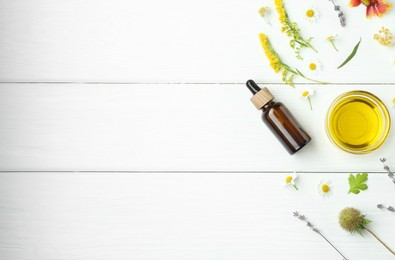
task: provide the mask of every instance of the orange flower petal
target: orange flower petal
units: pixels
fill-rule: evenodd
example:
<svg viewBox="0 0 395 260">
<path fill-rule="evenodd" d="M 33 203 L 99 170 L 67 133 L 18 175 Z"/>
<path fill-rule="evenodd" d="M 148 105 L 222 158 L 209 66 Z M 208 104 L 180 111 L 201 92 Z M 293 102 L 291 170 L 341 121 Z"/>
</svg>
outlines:
<svg viewBox="0 0 395 260">
<path fill-rule="evenodd" d="M 354 7 L 359 6 L 361 4 L 361 0 L 352 0 L 349 2 L 349 6 Z"/>
<path fill-rule="evenodd" d="M 379 17 L 380 16 L 386 13 L 391 9 L 392 5 L 392 4 L 385 2 L 387 1 L 382 0 L 378 0 L 377 5 L 377 9 L 379 13 Z"/>
<path fill-rule="evenodd" d="M 366 17 L 369 18 L 373 17 L 375 14 L 375 8 L 372 6 L 367 6 L 366 13 Z"/>
</svg>

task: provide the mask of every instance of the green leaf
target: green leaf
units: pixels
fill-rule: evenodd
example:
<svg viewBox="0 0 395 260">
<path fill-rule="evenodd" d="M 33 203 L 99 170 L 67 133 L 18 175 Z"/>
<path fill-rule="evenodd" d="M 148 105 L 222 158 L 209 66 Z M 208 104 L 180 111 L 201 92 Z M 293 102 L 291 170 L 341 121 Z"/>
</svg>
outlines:
<svg viewBox="0 0 395 260">
<path fill-rule="evenodd" d="M 362 222 L 363 226 L 364 226 L 372 222 L 371 220 L 365 218 L 365 216 L 363 216 L 363 221 Z"/>
<path fill-rule="evenodd" d="M 355 176 L 351 174 L 350 173 L 348 180 L 350 189 L 349 189 L 348 193 L 350 193 L 359 194 L 361 190 L 365 190 L 369 187 L 364 183 L 368 180 L 368 174 L 366 173 L 359 173 Z"/>
<path fill-rule="evenodd" d="M 342 64 L 337 67 L 337 69 L 338 69 L 342 67 L 348 63 L 355 55 L 356 54 L 358 49 L 361 42 L 361 37 L 359 41 L 357 44 L 356 44 L 352 52 L 351 53 Z"/>
</svg>

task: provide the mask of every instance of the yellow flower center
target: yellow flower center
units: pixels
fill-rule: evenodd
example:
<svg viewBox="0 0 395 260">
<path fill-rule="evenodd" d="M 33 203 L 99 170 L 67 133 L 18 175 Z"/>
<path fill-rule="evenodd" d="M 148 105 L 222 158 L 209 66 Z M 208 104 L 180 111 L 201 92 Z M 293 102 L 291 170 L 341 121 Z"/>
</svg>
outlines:
<svg viewBox="0 0 395 260">
<path fill-rule="evenodd" d="M 313 17 L 314 17 L 315 13 L 314 10 L 310 9 L 306 11 L 306 16 L 310 18 Z"/>
<path fill-rule="evenodd" d="M 305 97 L 309 96 L 309 92 L 308 91 L 304 91 L 302 94 L 303 97 Z"/>
<path fill-rule="evenodd" d="M 309 69 L 313 71 L 317 69 L 317 65 L 314 63 L 310 63 L 309 65 Z"/>
<path fill-rule="evenodd" d="M 362 3 L 366 6 L 370 5 L 370 0 L 361 0 Z"/>
<path fill-rule="evenodd" d="M 332 41 L 334 38 L 334 36 L 329 36 L 326 38 L 328 41 Z"/>
<path fill-rule="evenodd" d="M 287 176 L 285 181 L 286 181 L 287 184 L 291 183 L 291 182 L 293 179 L 293 177 L 291 176 Z"/>
<path fill-rule="evenodd" d="M 323 184 L 321 187 L 322 191 L 325 193 L 329 192 L 330 188 L 327 184 Z"/>
</svg>

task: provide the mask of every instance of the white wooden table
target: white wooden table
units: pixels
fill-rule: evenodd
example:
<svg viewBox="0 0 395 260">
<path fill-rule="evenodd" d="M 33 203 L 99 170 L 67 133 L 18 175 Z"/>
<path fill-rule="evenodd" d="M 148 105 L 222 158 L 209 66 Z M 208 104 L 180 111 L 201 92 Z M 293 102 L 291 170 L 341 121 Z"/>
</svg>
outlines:
<svg viewBox="0 0 395 260">
<path fill-rule="evenodd" d="M 384 146 L 371 154 L 359 156 L 344 153 L 332 145 L 325 134 L 324 117 L 332 100 L 345 91 L 359 89 L 374 92 L 389 108 L 395 95 L 395 49 L 382 47 L 373 40 L 373 35 L 383 24 L 394 31 L 395 15 L 393 10 L 381 19 L 365 20 L 363 7 L 352 9 L 342 2 L 342 9 L 347 19 L 347 27 L 341 28 L 330 1 L 286 1 L 291 17 L 298 21 L 304 35 L 315 37 L 314 44 L 320 53 L 303 52 L 305 58 L 319 58 L 324 68 L 317 78 L 333 83 L 329 85 L 310 85 L 316 92 L 312 99 L 314 109 L 310 112 L 307 101 L 297 98 L 307 83 L 299 78 L 296 90 L 280 83 L 280 76 L 272 71 L 260 47 L 257 34 L 264 31 L 274 41 L 284 60 L 300 69 L 304 65 L 294 58 L 285 35 L 280 33 L 276 14 L 272 14 L 272 28 L 256 13 L 261 4 L 273 7 L 272 1 L 210 0 L 193 1 L 117 0 L 24 0 L 0 0 L 0 259 L 84 260 L 89 259 L 227 259 L 342 259 L 326 242 L 291 215 L 296 209 L 304 214 L 350 259 L 394 259 L 373 237 L 350 236 L 338 227 L 337 214 L 345 206 L 359 207 L 373 222 L 370 227 L 391 246 L 395 248 L 395 214 L 375 208 L 377 203 L 395 206 L 395 187 L 384 173 L 379 158 L 387 157 L 389 166 L 395 169 L 395 139 L 393 130 Z M 250 94 L 243 84 L 249 77 L 266 84 L 277 98 L 285 103 L 312 137 L 313 141 L 294 156 L 289 156 L 259 119 L 260 115 L 249 102 Z M 358 195 L 348 195 L 348 173 L 369 172 L 369 189 Z M 335 183 L 332 197 L 322 199 L 317 192 L 317 185 L 323 177 Z M 317 24 L 309 24 L 302 18 L 304 10 L 314 3 L 322 15 Z M 295 170 L 299 173 L 299 191 L 282 187 L 284 175 Z M 340 70 L 335 69 L 349 53 L 361 36 L 362 40 L 359 52 L 351 62 Z M 337 54 L 323 38 L 332 33 L 338 34 Z M 395 109 L 389 109 L 394 119 Z"/>
</svg>

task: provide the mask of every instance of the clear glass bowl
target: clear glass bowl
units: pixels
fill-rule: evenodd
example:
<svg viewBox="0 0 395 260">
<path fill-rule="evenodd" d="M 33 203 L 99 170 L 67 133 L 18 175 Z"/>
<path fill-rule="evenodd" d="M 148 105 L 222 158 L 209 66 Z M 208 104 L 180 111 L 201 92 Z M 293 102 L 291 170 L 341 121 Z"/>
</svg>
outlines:
<svg viewBox="0 0 395 260">
<path fill-rule="evenodd" d="M 373 151 L 377 149 L 384 143 L 388 136 L 390 131 L 391 123 L 390 115 L 387 108 L 379 98 L 369 92 L 363 91 L 350 91 L 341 95 L 334 100 L 329 109 L 326 118 L 326 131 L 329 138 L 337 147 L 347 152 L 355 154 L 365 154 Z"/>
</svg>

